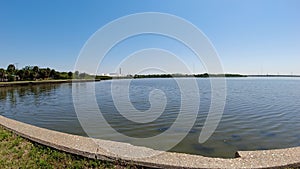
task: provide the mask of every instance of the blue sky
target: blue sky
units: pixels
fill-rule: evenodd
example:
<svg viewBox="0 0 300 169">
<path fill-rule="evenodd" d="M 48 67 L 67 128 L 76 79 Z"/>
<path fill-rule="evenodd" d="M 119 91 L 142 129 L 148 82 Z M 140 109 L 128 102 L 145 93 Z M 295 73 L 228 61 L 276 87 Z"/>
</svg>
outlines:
<svg viewBox="0 0 300 169">
<path fill-rule="evenodd" d="M 205 33 L 217 50 L 225 72 L 230 73 L 255 74 L 300 74 L 300 0 L 228 0 L 220 1 L 212 0 L 208 1 L 194 0 L 185 1 L 181 0 L 150 0 L 146 1 L 136 0 L 83 1 L 61 0 L 42 1 L 34 0 L 19 1 L 15 0 L 1 0 L 0 5 L 0 67 L 6 67 L 10 63 L 18 63 L 18 67 L 29 65 L 37 65 L 41 67 L 50 67 L 62 71 L 73 70 L 75 62 L 82 47 L 92 34 L 106 24 L 120 17 L 131 14 L 143 12 L 160 12 L 167 13 L 181 17 L 192 23 Z M 169 40 L 145 37 L 145 39 L 137 37 L 135 42 L 129 42 L 128 47 L 139 43 L 139 47 L 160 47 L 169 49 L 182 54 L 183 58 L 193 69 L 196 74 L 204 71 L 201 65 L 190 57 L 185 49 L 181 49 L 176 42 L 166 42 Z M 126 45 L 122 45 L 120 56 L 107 58 L 100 67 L 99 72 L 111 72 L 118 59 L 126 53 Z M 124 68 L 125 73 L 131 73 L 129 69 Z"/>
</svg>

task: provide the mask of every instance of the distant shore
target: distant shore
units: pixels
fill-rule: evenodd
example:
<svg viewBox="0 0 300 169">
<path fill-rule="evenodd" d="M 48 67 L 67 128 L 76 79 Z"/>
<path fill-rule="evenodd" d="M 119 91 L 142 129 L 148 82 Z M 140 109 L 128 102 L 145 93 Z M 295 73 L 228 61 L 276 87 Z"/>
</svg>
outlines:
<svg viewBox="0 0 300 169">
<path fill-rule="evenodd" d="M 32 85 L 45 84 L 62 83 L 66 83 L 83 82 L 89 82 L 100 81 L 100 79 L 68 79 L 66 80 L 46 80 L 30 81 L 21 81 L 5 82 L 0 82 L 0 87 L 18 86 L 27 86 Z"/>
<path fill-rule="evenodd" d="M 247 75 L 247 77 L 300 77 L 300 75 Z"/>
<path fill-rule="evenodd" d="M 173 74 L 152 74 L 150 75 L 144 75 L 124 76 L 98 76 L 97 75 L 95 79 L 60 79 L 46 80 L 26 81 L 20 81 L 4 82 L 0 82 L 0 87 L 21 86 L 26 86 L 42 84 L 66 83 L 87 82 L 97 82 L 103 80 L 124 79 L 132 79 L 153 78 L 182 78 L 186 77 L 205 78 L 214 78 L 221 77 L 232 78 L 237 77 L 235 78 L 246 77 L 296 77 L 300 77 L 299 75 L 250 75 L 230 74 L 201 74 L 193 75 Z"/>
</svg>

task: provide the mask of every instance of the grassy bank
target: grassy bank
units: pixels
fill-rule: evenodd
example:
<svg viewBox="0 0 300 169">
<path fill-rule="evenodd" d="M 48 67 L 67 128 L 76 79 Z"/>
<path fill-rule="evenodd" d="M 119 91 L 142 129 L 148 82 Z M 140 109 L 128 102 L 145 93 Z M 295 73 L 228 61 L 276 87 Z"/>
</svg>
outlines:
<svg viewBox="0 0 300 169">
<path fill-rule="evenodd" d="M 32 142 L 21 137 L 7 130 L 0 126 L 0 168 L 137 168 L 137 167 L 116 163 L 107 162 L 103 161 L 90 159 L 83 157 L 66 153 Z"/>
</svg>

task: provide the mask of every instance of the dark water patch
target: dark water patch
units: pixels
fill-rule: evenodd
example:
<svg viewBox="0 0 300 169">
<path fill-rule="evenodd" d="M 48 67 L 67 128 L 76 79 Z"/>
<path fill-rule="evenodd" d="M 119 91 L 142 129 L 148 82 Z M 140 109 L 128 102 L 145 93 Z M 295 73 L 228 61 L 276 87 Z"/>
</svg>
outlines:
<svg viewBox="0 0 300 169">
<path fill-rule="evenodd" d="M 163 127 L 156 129 L 160 132 L 163 132 L 169 129 L 169 127 Z"/>
<path fill-rule="evenodd" d="M 190 132 L 188 133 L 193 134 L 198 133 L 198 132 L 196 129 L 192 129 L 188 131 Z"/>
<path fill-rule="evenodd" d="M 193 148 L 197 151 L 198 151 L 204 154 L 211 154 L 215 151 L 214 148 L 206 147 L 200 144 L 193 144 Z"/>
<path fill-rule="evenodd" d="M 234 134 L 232 135 L 231 136 L 232 140 L 237 141 L 241 141 L 242 139 L 243 138 L 239 135 Z"/>
<path fill-rule="evenodd" d="M 277 134 L 273 132 L 263 131 L 259 132 L 262 133 L 260 134 L 266 137 L 273 137 L 277 136 Z"/>
<path fill-rule="evenodd" d="M 264 147 L 258 147 L 257 150 L 268 150 L 268 148 Z"/>
</svg>

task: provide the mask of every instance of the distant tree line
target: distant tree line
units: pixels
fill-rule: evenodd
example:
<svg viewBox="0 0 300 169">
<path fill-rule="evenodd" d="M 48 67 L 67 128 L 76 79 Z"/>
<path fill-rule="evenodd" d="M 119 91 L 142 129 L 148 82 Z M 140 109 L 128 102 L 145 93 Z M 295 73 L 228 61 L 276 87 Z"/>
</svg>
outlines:
<svg viewBox="0 0 300 169">
<path fill-rule="evenodd" d="M 72 79 L 73 77 L 73 73 L 71 72 L 60 72 L 53 69 L 47 68 L 41 68 L 37 66 L 25 66 L 24 68 L 20 69 L 16 69 L 15 65 L 13 64 L 9 64 L 7 68 L 7 69 L 0 68 L 0 81 L 18 81 L 33 80 L 37 80 L 56 79 Z"/>
<path fill-rule="evenodd" d="M 248 76 L 237 74 L 212 74 L 205 73 L 201 74 L 157 74 L 141 75 L 137 75 L 137 74 L 132 77 L 135 78 L 170 78 L 179 77 L 177 78 L 182 77 L 194 77 L 201 78 L 218 77 L 246 77 Z"/>
<path fill-rule="evenodd" d="M 111 77 L 107 76 L 98 76 L 90 75 L 86 73 L 80 73 L 79 71 L 75 71 L 74 73 L 70 71 L 68 72 L 61 72 L 54 70 L 56 69 L 45 68 L 41 68 L 37 66 L 25 66 L 25 67 L 21 69 L 17 69 L 14 64 L 9 64 L 7 68 L 6 69 L 2 68 L 0 68 L 0 82 L 22 81 L 46 80 L 65 79 L 98 79 L 105 80 L 112 79 Z"/>
<path fill-rule="evenodd" d="M 93 79 L 108 80 L 114 78 L 109 76 L 90 75 L 86 73 L 80 73 L 79 71 L 75 71 L 74 73 L 70 71 L 68 72 L 60 72 L 53 69 L 47 68 L 41 68 L 37 66 L 25 66 L 24 68 L 20 69 L 16 69 L 15 65 L 10 63 L 6 69 L 0 68 L 0 81 L 5 82 L 13 81 L 40 80 L 63 79 Z M 211 74 L 206 73 L 202 74 L 193 74 L 195 75 L 189 74 L 156 74 L 142 75 L 138 75 L 122 77 L 115 77 L 116 79 L 121 78 L 163 78 L 186 77 L 196 77 L 200 78 L 219 77 L 246 77 L 246 76 L 238 74 Z"/>
</svg>

